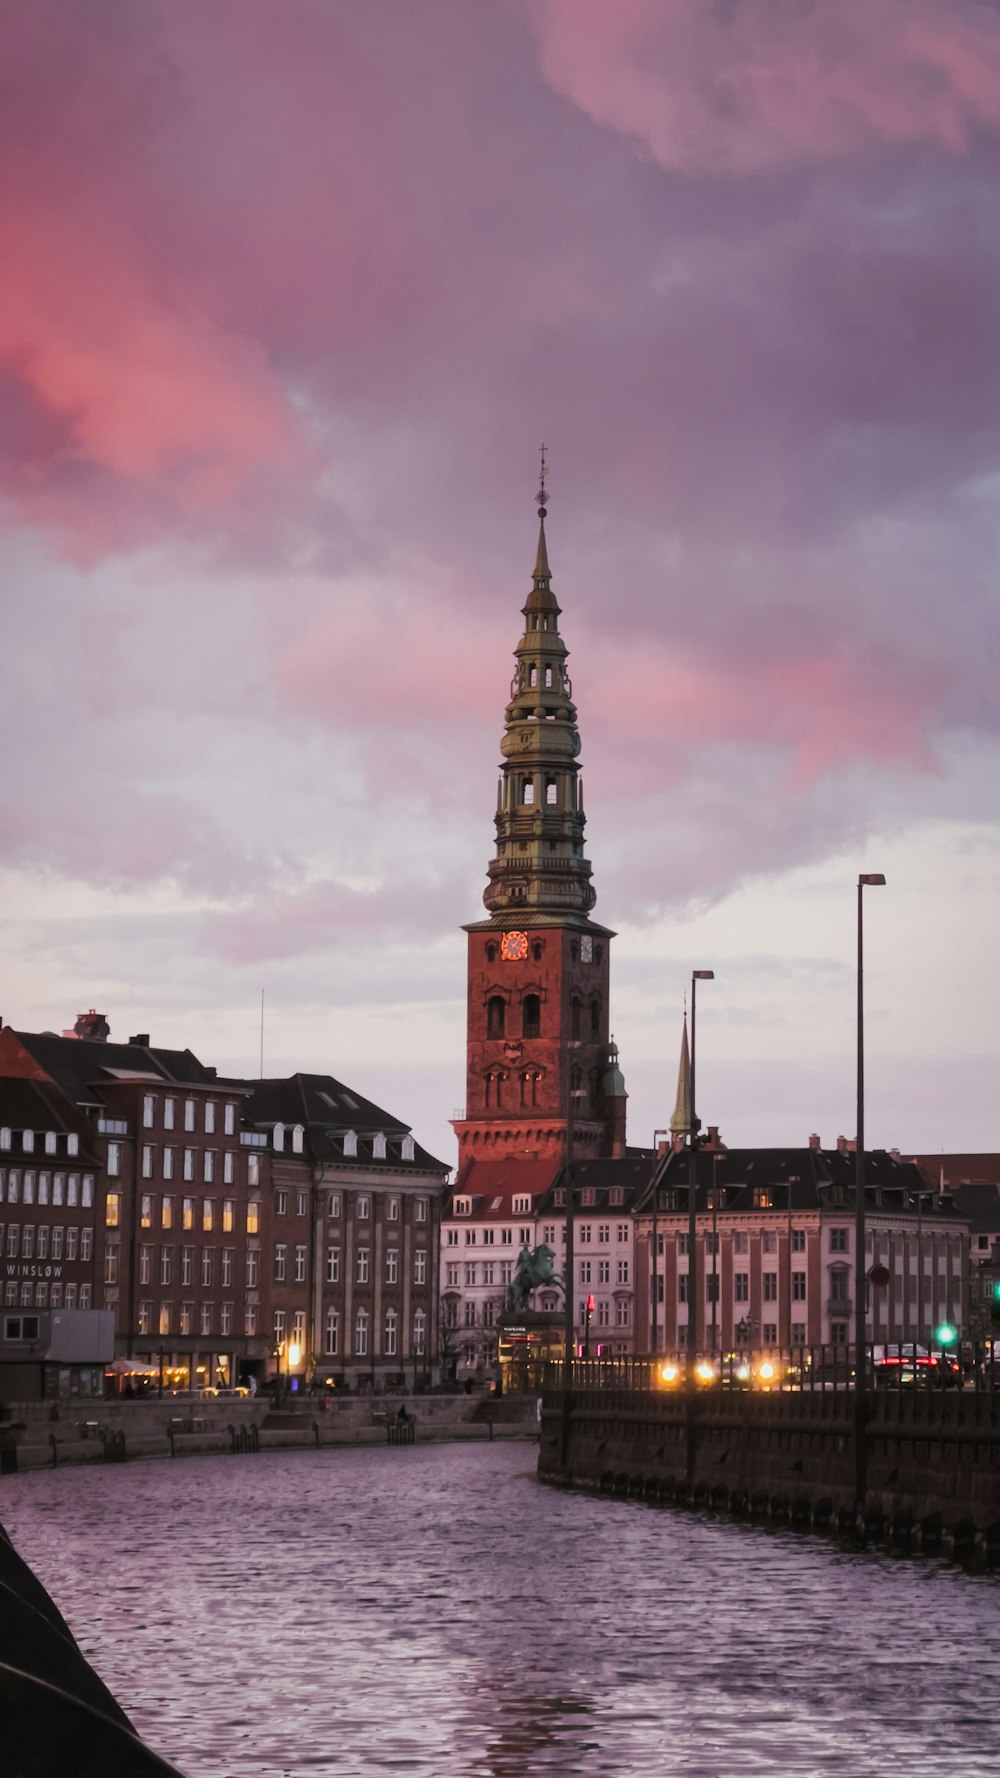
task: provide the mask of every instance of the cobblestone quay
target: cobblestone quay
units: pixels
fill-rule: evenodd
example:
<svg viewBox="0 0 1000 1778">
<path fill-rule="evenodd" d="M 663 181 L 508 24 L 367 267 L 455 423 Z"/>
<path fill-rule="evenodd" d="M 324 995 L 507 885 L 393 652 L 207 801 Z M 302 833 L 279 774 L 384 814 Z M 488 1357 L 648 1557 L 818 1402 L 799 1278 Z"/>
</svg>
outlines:
<svg viewBox="0 0 1000 1778">
<path fill-rule="evenodd" d="M 711 1390 L 693 1393 L 594 1385 L 576 1379 L 568 1404 L 561 1388 L 544 1393 L 538 1476 L 544 1481 L 789 1521 L 798 1525 L 854 1527 L 909 1548 L 942 1548 L 952 1555 L 978 1554 L 993 1564 L 1000 1560 L 1000 1391 L 905 1389 L 872 1392 L 866 1403 L 863 1515 L 856 1512 L 855 1400 L 851 1387 L 769 1393 Z"/>
</svg>

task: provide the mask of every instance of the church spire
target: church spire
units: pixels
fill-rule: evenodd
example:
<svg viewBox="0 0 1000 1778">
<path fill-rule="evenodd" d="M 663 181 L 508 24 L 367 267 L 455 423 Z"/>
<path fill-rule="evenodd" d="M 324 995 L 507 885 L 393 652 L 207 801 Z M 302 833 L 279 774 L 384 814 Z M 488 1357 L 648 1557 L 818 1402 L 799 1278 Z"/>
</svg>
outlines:
<svg viewBox="0 0 1000 1778">
<path fill-rule="evenodd" d="M 670 1132 L 675 1137 L 689 1136 L 691 1128 L 690 1080 L 690 1058 L 686 1012 L 685 1010 L 682 1037 L 675 1108 L 670 1120 Z"/>
<path fill-rule="evenodd" d="M 504 756 L 496 820 L 497 846 L 483 900 L 494 922 L 509 925 L 513 916 L 522 924 L 544 924 L 554 919 L 586 926 L 597 896 L 590 883 L 591 867 L 583 855 L 584 818 L 579 764 L 580 741 L 570 679 L 566 669 L 567 650 L 558 630 L 560 608 L 552 590 L 545 527 L 549 497 L 547 483 L 548 468 L 543 445 L 539 491 L 536 497 L 540 529 L 531 590 L 523 607 L 525 630 L 515 652 L 516 665 L 500 748 Z"/>
</svg>

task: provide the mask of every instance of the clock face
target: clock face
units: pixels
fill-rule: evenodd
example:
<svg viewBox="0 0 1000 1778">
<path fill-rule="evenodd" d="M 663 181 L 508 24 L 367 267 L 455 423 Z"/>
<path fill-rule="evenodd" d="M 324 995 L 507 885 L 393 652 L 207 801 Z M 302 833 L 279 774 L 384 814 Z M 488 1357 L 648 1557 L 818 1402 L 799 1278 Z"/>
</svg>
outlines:
<svg viewBox="0 0 1000 1778">
<path fill-rule="evenodd" d="M 582 936 L 580 943 L 580 953 L 581 961 L 585 963 L 591 963 L 593 958 L 593 942 L 591 936 Z"/>
<path fill-rule="evenodd" d="M 522 960 L 527 956 L 528 946 L 527 935 L 523 932 L 514 931 L 504 933 L 501 943 L 501 956 L 503 960 L 508 961 Z"/>
</svg>

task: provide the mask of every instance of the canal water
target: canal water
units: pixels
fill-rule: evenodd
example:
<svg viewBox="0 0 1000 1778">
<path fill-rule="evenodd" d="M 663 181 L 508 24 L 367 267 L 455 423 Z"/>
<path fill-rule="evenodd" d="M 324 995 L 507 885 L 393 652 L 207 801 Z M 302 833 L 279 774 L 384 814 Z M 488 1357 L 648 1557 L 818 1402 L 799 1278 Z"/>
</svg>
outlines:
<svg viewBox="0 0 1000 1778">
<path fill-rule="evenodd" d="M 534 1480 L 535 1446 L 501 1443 L 283 1452 L 23 1474 L 0 1483 L 0 1518 L 64 1611 L 84 1650 L 152 1746 L 194 1778 L 536 1778 L 884 1778 L 993 1778 L 997 1768 L 995 1709 L 1000 1673 L 1000 1582 L 934 1561 L 848 1551 L 834 1543 L 675 1511 L 545 1489 Z"/>
</svg>

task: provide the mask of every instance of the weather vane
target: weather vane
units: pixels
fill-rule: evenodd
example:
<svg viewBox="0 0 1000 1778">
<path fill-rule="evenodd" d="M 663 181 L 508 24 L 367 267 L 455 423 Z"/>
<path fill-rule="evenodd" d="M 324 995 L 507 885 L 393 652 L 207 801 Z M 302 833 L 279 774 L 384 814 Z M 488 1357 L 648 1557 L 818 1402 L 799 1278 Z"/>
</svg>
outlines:
<svg viewBox="0 0 1000 1778">
<path fill-rule="evenodd" d="M 546 483 L 548 472 L 548 464 L 546 458 L 546 447 L 544 443 L 540 446 L 541 460 L 539 489 L 536 497 L 541 518 L 545 518 L 545 511 L 549 498 Z"/>
</svg>

